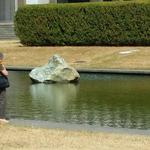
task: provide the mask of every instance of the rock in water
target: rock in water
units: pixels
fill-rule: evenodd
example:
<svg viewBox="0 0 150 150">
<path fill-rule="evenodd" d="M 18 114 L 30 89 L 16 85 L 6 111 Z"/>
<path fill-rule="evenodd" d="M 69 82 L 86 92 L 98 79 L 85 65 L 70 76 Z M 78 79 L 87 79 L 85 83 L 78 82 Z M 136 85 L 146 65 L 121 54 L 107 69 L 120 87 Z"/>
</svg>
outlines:
<svg viewBox="0 0 150 150">
<path fill-rule="evenodd" d="M 67 64 L 63 58 L 62 58 L 58 55 L 53 55 L 49 60 L 48 64 L 44 65 L 45 66 L 38 67 L 32 70 L 29 74 L 30 77 L 33 82 L 38 82 L 51 83 L 60 82 L 64 83 L 71 82 L 75 82 L 79 81 L 80 76 L 78 72 L 72 67 Z"/>
</svg>

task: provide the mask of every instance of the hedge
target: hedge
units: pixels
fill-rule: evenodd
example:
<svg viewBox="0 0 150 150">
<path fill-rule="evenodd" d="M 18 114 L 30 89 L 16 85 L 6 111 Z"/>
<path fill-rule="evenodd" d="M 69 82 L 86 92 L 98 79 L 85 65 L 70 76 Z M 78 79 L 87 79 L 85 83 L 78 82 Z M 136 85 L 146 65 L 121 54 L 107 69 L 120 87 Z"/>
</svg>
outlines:
<svg viewBox="0 0 150 150">
<path fill-rule="evenodd" d="M 57 45 L 117 45 L 115 46 L 124 45 L 150 45 L 150 2 L 100 2 L 98 3 L 87 3 L 59 4 L 37 5 L 27 5 L 23 7 L 19 8 L 15 16 L 15 30 L 16 34 L 20 39 L 21 43 L 31 46 Z"/>
</svg>

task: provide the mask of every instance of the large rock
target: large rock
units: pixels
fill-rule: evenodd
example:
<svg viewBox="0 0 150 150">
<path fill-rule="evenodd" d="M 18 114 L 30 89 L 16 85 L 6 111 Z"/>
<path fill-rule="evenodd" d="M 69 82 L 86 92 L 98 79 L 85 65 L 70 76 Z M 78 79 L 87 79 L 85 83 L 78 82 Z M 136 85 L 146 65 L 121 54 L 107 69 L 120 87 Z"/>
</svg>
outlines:
<svg viewBox="0 0 150 150">
<path fill-rule="evenodd" d="M 72 67 L 67 64 L 64 60 L 63 58 L 62 58 L 58 55 L 53 55 L 49 60 L 48 64 L 44 65 L 45 66 L 38 67 L 32 70 L 29 74 L 30 77 L 33 82 L 38 82 L 51 83 L 60 82 L 64 83 L 71 82 L 77 82 L 79 80 L 80 76 L 76 70 Z"/>
</svg>

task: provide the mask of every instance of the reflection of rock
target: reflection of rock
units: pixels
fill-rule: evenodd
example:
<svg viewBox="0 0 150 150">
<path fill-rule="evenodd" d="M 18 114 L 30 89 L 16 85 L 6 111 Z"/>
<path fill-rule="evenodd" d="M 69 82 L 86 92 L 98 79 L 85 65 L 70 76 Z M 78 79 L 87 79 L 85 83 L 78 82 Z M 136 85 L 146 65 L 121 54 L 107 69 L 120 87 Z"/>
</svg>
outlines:
<svg viewBox="0 0 150 150">
<path fill-rule="evenodd" d="M 40 105 L 42 107 L 49 108 L 60 111 L 61 109 L 62 111 L 70 100 L 74 100 L 76 98 L 77 90 L 77 85 L 71 84 L 34 84 L 30 86 L 30 90 L 34 105 Z"/>
<path fill-rule="evenodd" d="M 49 60 L 48 64 L 45 65 L 41 67 L 38 67 L 32 70 L 29 75 L 32 81 L 37 82 L 46 82 L 50 83 L 57 82 L 76 82 L 78 81 L 80 76 L 79 75 L 77 71 L 73 68 L 68 65 L 64 60 L 64 59 L 57 55 L 55 55 Z"/>
</svg>

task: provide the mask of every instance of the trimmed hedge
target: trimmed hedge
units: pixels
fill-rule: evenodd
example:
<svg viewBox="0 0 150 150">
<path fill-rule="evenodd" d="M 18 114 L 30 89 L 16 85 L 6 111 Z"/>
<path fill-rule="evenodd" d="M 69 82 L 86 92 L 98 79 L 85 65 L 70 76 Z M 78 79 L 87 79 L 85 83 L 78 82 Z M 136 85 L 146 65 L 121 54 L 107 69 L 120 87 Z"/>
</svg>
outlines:
<svg viewBox="0 0 150 150">
<path fill-rule="evenodd" d="M 20 39 L 23 44 L 31 46 L 58 45 L 150 45 L 150 2 L 101 2 L 97 3 L 59 4 L 37 5 L 27 5 L 18 9 L 15 18 L 15 28 L 16 34 Z"/>
</svg>

